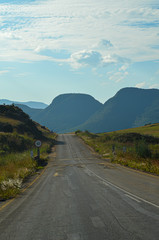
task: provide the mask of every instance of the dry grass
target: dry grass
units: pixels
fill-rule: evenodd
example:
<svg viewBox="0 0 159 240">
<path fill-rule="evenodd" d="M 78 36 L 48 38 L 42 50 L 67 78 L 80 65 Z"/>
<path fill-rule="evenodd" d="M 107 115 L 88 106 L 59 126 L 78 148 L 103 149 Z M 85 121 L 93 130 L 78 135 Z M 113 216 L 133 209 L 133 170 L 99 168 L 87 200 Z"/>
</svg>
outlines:
<svg viewBox="0 0 159 240">
<path fill-rule="evenodd" d="M 26 151 L 28 152 L 18 153 L 14 153 L 3 156 L 3 158 L 1 155 L 0 164 L 0 198 L 3 199 L 7 199 L 13 197 L 19 192 L 22 185 L 22 183 L 25 179 L 25 178 L 34 172 L 36 167 L 36 163 L 30 156 L 30 151 Z"/>
<path fill-rule="evenodd" d="M 10 153 L 0 155 L 0 199 L 8 199 L 13 197 L 18 193 L 20 192 L 23 183 L 27 177 L 35 173 L 36 169 L 40 166 L 38 166 L 39 162 L 35 161 L 31 156 L 31 149 L 33 152 L 33 156 L 36 157 L 37 155 L 37 148 L 33 147 L 28 150 L 23 152 Z M 55 138 L 57 136 L 54 134 L 50 134 L 50 142 L 49 140 L 45 142 L 42 143 L 42 147 L 40 149 L 40 156 L 41 160 L 40 163 L 44 164 L 44 161 L 46 165 L 48 154 L 51 150 L 53 143 L 51 140 Z"/>
<path fill-rule="evenodd" d="M 20 153 L 13 153 L 4 155 L 0 157 L 0 199 L 8 199 L 13 197 L 18 193 L 20 192 L 23 183 L 27 177 L 35 173 L 35 172 L 37 168 L 41 168 L 38 164 L 39 162 L 38 162 L 31 157 L 31 151 L 30 150 Z M 40 147 L 40 163 L 42 163 L 42 165 L 47 163 L 48 159 L 48 154 L 51 150 L 52 144 L 51 142 L 44 142 L 41 148 Z M 34 157 L 38 156 L 37 155 L 37 148 L 33 148 L 35 149 L 32 149 Z"/>
<path fill-rule="evenodd" d="M 0 116 L 0 122 L 4 123 L 8 123 L 12 125 L 12 126 L 16 126 L 20 124 L 21 122 L 18 120 L 17 120 L 3 116 Z"/>
<path fill-rule="evenodd" d="M 159 138 L 158 140 L 159 134 L 159 124 L 150 125 L 138 128 L 130 129 L 107 133 L 97 134 L 92 134 L 87 131 L 83 132 L 77 132 L 77 135 L 83 139 L 85 143 L 92 147 L 92 148 L 104 158 L 109 158 L 112 162 L 121 164 L 132 168 L 159 175 Z M 135 139 L 134 136 L 137 137 L 139 132 L 141 139 Z"/>
<path fill-rule="evenodd" d="M 6 199 L 15 196 L 20 190 L 23 182 L 29 175 L 34 173 L 39 164 L 46 165 L 46 160 L 54 141 L 56 134 L 52 133 L 46 128 L 35 122 L 30 119 L 28 115 L 24 113 L 21 109 L 13 105 L 12 106 L 4 105 L 0 105 L 0 161 L 0 199 Z M 40 149 L 41 155 L 40 154 L 41 159 L 39 161 L 35 161 L 31 156 L 31 149 L 35 158 L 37 155 L 37 150 L 34 144 L 36 140 L 42 140 L 42 145 Z"/>
<path fill-rule="evenodd" d="M 152 124 L 140 127 L 127 129 L 118 131 L 116 132 L 120 133 L 127 133 L 134 132 L 146 135 L 150 135 L 155 137 L 159 137 L 159 123 L 154 123 L 156 124 Z"/>
</svg>

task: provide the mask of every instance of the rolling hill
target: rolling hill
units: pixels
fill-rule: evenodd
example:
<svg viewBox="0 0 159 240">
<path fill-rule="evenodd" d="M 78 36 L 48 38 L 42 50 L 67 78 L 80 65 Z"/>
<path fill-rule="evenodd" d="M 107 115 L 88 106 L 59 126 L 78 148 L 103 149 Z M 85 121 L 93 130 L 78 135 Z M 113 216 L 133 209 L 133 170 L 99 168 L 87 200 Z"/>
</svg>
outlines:
<svg viewBox="0 0 159 240">
<path fill-rule="evenodd" d="M 44 110 L 42 109 L 37 109 L 39 108 L 35 109 L 37 108 L 32 108 L 26 105 L 22 104 L 16 104 L 14 105 L 20 108 L 33 119 L 34 119 L 36 115 L 42 111 Z"/>
<path fill-rule="evenodd" d="M 34 120 L 39 123 L 58 133 L 63 133 L 70 132 L 78 130 L 87 130 L 94 133 L 107 132 L 136 127 L 142 126 L 146 124 L 159 122 L 159 89 L 150 89 L 128 88 L 123 88 L 115 94 L 115 96 L 111 98 L 103 104 L 102 104 L 96 100 L 91 96 L 86 94 L 63 94 L 56 97 L 49 106 L 44 109 L 34 109 L 29 107 L 25 105 L 15 104 L 19 107 L 26 113 Z"/>
<path fill-rule="evenodd" d="M 68 132 L 68 130 L 77 126 L 81 124 L 86 121 L 89 117 L 102 107 L 102 104 L 96 100 L 91 96 L 86 94 L 62 94 L 55 98 L 49 106 L 35 115 L 31 115 L 33 119 L 41 124 L 46 126 L 50 129 L 58 133 L 63 133 Z"/>
<path fill-rule="evenodd" d="M 106 132 L 119 130 L 129 128 L 141 126 L 151 122 L 154 123 L 159 122 L 159 89 L 149 89 L 129 88 L 125 88 L 118 91 L 116 95 L 107 101 L 105 103 L 102 108 L 89 118 L 85 123 L 81 125 L 76 127 L 76 129 L 84 130 L 86 129 L 92 132 Z"/>
</svg>

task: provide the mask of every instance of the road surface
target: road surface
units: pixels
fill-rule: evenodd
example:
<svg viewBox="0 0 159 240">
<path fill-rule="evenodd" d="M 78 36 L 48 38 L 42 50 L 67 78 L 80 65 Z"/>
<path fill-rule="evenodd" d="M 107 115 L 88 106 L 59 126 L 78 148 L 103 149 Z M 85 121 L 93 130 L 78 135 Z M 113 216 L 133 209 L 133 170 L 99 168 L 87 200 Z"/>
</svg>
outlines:
<svg viewBox="0 0 159 240">
<path fill-rule="evenodd" d="M 159 240 L 159 178 L 142 173 L 119 166 L 100 159 L 75 135 L 64 134 L 58 136 L 58 143 L 56 147 L 56 156 L 53 154 L 45 171 L 35 183 L 28 189 L 4 208 L 1 207 L 7 203 L 0 203 L 0 240 L 121 240 Z"/>
</svg>

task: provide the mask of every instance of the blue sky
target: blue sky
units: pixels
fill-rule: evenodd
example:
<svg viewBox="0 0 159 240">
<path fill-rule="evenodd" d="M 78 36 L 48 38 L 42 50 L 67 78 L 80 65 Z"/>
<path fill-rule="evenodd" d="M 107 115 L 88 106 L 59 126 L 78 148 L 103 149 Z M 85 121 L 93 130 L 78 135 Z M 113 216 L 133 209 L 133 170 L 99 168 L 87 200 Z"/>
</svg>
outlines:
<svg viewBox="0 0 159 240">
<path fill-rule="evenodd" d="M 91 95 L 101 102 L 104 102 L 111 97 L 119 90 L 124 87 L 159 88 L 159 4 L 158 0 L 79 0 L 0 0 L 0 99 L 4 98 L 12 100 L 23 101 L 42 101 L 49 104 L 58 95 L 64 93 L 86 93 Z"/>
</svg>

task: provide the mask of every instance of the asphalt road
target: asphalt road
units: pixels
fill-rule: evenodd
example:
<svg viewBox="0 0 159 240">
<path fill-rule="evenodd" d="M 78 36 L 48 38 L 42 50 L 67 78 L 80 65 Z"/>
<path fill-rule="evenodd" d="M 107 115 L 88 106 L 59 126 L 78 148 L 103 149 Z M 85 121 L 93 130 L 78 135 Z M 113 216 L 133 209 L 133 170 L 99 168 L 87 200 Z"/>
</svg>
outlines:
<svg viewBox="0 0 159 240">
<path fill-rule="evenodd" d="M 149 240 L 159 240 L 159 178 L 157 177 L 135 171 L 109 163 L 105 160 L 101 160 L 79 139 L 74 135 L 59 135 L 56 150 L 56 154 L 51 154 L 51 159 L 45 171 L 33 185 L 17 198 L 10 203 L 4 208 L 1 207 L 7 203 L 0 203 L 0 240 L 121 240 Z"/>
</svg>

